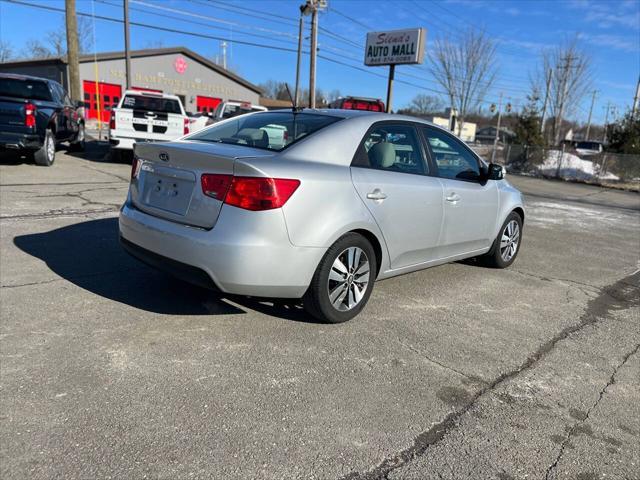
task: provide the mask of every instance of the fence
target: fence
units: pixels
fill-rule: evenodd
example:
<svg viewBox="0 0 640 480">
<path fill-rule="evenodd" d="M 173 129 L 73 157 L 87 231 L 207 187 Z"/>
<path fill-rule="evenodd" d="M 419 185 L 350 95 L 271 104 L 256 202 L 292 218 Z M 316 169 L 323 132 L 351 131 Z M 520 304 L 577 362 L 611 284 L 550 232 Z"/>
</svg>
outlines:
<svg viewBox="0 0 640 480">
<path fill-rule="evenodd" d="M 579 155 L 573 148 L 545 148 L 514 144 L 515 145 L 499 145 L 496 150 L 493 162 L 503 164 L 509 172 L 522 173 L 580 181 L 610 186 L 618 186 L 636 190 L 640 190 L 640 155 L 619 154 L 606 152 L 592 155 Z M 491 161 L 493 145 L 471 145 L 475 152 L 487 160 Z"/>
</svg>

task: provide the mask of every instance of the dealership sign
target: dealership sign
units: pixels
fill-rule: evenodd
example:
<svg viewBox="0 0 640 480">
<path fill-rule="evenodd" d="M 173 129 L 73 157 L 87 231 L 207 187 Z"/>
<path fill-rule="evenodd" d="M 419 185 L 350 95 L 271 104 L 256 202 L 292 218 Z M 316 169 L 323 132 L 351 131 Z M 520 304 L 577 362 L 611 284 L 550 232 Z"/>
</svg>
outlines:
<svg viewBox="0 0 640 480">
<path fill-rule="evenodd" d="M 416 28 L 414 29 L 408 29 L 388 31 L 372 32 L 367 33 L 365 53 L 365 65 L 370 66 L 408 64 L 418 64 L 423 63 L 426 32 L 425 28 Z"/>
</svg>

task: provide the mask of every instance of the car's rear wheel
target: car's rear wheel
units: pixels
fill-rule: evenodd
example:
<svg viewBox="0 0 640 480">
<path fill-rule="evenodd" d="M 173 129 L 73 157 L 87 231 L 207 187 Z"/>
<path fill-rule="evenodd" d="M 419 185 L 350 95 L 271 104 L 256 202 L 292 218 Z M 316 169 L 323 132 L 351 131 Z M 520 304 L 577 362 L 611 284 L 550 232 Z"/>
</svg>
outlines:
<svg viewBox="0 0 640 480">
<path fill-rule="evenodd" d="M 522 218 L 515 212 L 511 212 L 503 224 L 493 245 L 489 253 L 482 258 L 488 266 L 496 268 L 505 268 L 511 265 L 515 260 L 520 248 L 522 240 Z"/>
<path fill-rule="evenodd" d="M 356 233 L 348 233 L 336 241 L 327 251 L 317 268 L 308 290 L 303 299 L 304 305 L 308 312 L 320 320 L 332 323 L 339 323 L 347 321 L 359 314 L 367 303 L 372 291 L 377 269 L 375 252 L 367 239 Z"/>
<path fill-rule="evenodd" d="M 34 160 L 37 165 L 42 166 L 50 166 L 54 163 L 55 157 L 55 137 L 51 129 L 46 129 L 45 134 L 45 138 L 43 144 L 41 148 L 34 152 Z"/>
</svg>

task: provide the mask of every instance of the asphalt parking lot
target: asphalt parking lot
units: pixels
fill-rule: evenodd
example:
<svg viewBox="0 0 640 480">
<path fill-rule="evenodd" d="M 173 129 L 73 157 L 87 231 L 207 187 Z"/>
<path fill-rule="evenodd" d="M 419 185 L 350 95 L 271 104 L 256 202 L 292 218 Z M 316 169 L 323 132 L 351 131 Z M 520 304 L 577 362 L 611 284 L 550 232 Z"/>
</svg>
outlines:
<svg viewBox="0 0 640 480">
<path fill-rule="evenodd" d="M 185 478 L 452 479 L 639 479 L 640 467 L 640 194 L 515 176 L 508 178 L 525 193 L 527 206 L 523 246 L 516 264 L 504 271 L 485 269 L 470 262 L 450 264 L 378 283 L 364 314 L 343 325 L 316 324 L 297 305 L 218 297 L 150 269 L 127 256 L 117 243 L 117 211 L 126 194 L 130 165 L 104 161 L 104 151 L 92 145 L 85 157 L 60 152 L 53 168 L 42 168 L 14 159 L 0 164 L 0 478 L 5 479 L 181 479 Z"/>
</svg>

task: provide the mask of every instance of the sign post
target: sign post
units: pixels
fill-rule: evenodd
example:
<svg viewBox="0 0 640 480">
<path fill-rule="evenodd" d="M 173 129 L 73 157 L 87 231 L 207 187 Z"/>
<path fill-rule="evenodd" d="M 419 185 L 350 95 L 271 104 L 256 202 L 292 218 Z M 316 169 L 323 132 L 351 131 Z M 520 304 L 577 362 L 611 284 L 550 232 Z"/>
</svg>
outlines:
<svg viewBox="0 0 640 480">
<path fill-rule="evenodd" d="M 393 84 L 395 72 L 395 64 L 389 65 L 389 73 L 387 89 L 386 108 L 386 113 L 390 113 L 392 109 Z"/>
<path fill-rule="evenodd" d="M 424 28 L 374 32 L 367 33 L 365 49 L 365 66 L 389 66 L 389 74 L 387 90 L 387 113 L 391 112 L 392 106 L 393 88 L 393 84 L 395 73 L 395 65 L 406 64 L 419 64 L 423 63 L 424 59 L 426 32 Z"/>
</svg>

